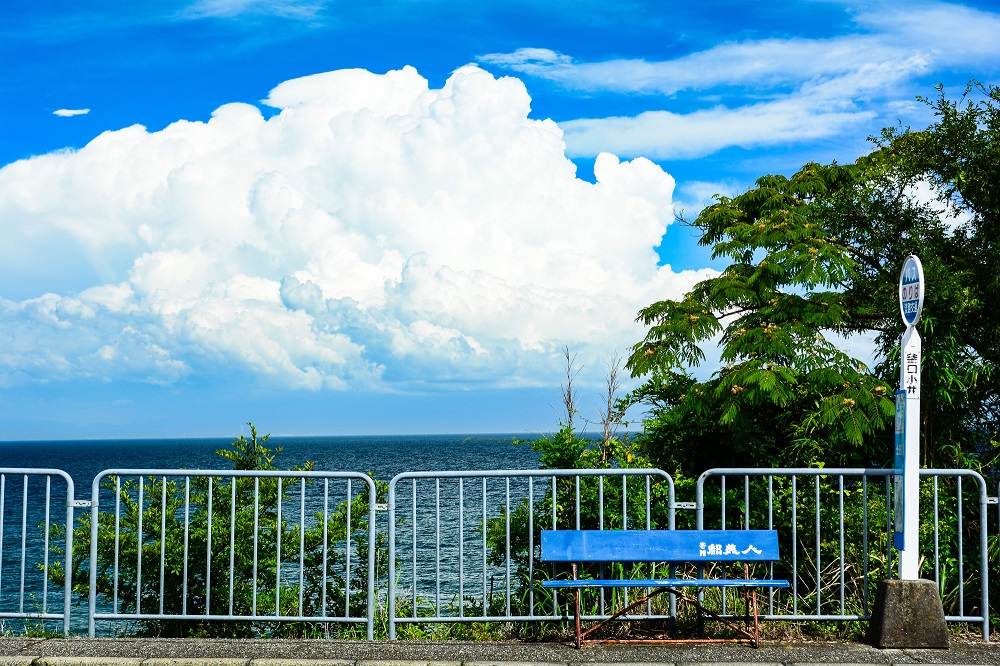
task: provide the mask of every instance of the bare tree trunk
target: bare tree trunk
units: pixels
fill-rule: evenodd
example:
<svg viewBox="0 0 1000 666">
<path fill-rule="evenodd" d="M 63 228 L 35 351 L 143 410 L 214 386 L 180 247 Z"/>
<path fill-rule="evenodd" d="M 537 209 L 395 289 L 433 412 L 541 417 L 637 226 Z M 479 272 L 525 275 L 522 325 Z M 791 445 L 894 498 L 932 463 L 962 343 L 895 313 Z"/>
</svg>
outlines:
<svg viewBox="0 0 1000 666">
<path fill-rule="evenodd" d="M 620 374 L 622 369 L 622 360 L 616 349 L 605 361 L 607 370 L 606 379 L 606 402 L 603 408 L 599 407 L 598 410 L 603 427 L 603 437 L 601 451 L 602 463 L 607 463 L 607 443 L 616 438 L 618 425 L 621 423 L 622 415 L 616 408 L 617 394 L 621 386 Z"/>
<path fill-rule="evenodd" d="M 575 401 L 576 399 L 573 390 L 573 381 L 580 370 L 575 368 L 576 360 L 576 354 L 571 354 L 568 345 L 563 347 L 563 351 L 566 367 L 566 382 L 561 388 L 561 394 L 563 406 L 566 412 L 566 418 L 565 425 L 572 431 L 574 427 L 574 416 L 577 411 Z"/>
</svg>

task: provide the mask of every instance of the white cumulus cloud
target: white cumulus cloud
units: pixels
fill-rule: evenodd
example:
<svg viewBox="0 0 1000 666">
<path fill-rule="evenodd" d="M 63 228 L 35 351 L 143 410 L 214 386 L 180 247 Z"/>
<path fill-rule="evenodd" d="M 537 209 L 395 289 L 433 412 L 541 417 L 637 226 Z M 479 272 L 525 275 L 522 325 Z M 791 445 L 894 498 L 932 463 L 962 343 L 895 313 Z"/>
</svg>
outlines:
<svg viewBox="0 0 1000 666">
<path fill-rule="evenodd" d="M 60 109 L 53 111 L 53 115 L 61 117 L 71 117 L 81 115 L 85 115 L 90 113 L 90 108 L 84 108 L 82 109 Z"/>
<path fill-rule="evenodd" d="M 138 126 L 103 133 L 78 151 L 62 151 L 12 163 L 0 170 L 0 233 L 0 323 L 7 342 L 0 357 L 2 385 L 85 377 L 170 383 L 201 373 L 238 369 L 275 384 L 312 389 L 402 388 L 426 384 L 508 386 L 531 385 L 550 379 L 561 345 L 600 353 L 627 347 L 642 334 L 633 320 L 638 309 L 654 300 L 678 296 L 709 272 L 676 273 L 658 264 L 655 249 L 672 217 L 673 179 L 646 158 L 624 161 L 602 152 L 595 161 L 596 184 L 580 180 L 565 153 L 562 130 L 552 121 L 528 119 L 530 99 L 522 83 L 469 66 L 456 71 L 441 89 L 434 89 L 411 67 L 381 75 L 359 70 L 338 71 L 288 81 L 274 88 L 264 103 L 281 111 L 267 120 L 255 106 L 229 103 L 216 110 L 208 122 L 178 121 L 155 133 Z M 25 294 L 25 280 L 38 280 L 45 290 Z"/>
</svg>

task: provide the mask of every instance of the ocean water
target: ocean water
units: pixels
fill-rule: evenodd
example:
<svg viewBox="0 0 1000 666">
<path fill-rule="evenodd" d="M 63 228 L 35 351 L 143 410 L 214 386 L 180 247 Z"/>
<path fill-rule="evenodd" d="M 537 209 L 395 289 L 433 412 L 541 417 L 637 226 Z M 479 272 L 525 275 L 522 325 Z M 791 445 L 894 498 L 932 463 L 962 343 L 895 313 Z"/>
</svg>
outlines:
<svg viewBox="0 0 1000 666">
<path fill-rule="evenodd" d="M 402 471 L 532 469 L 538 467 L 538 455 L 527 444 L 513 445 L 518 436 L 509 434 L 480 434 L 476 435 L 456 435 L 271 437 L 265 445 L 270 448 L 283 447 L 273 463 L 279 468 L 288 468 L 312 460 L 317 470 L 371 472 L 378 480 L 388 481 Z M 36 442 L 0 442 L 0 467 L 54 468 L 64 470 L 74 479 L 77 498 L 89 496 L 90 484 L 98 472 L 109 468 L 204 469 L 232 469 L 229 461 L 215 454 L 216 450 L 227 447 L 233 438 L 201 438 L 193 439 L 48 441 Z"/>
</svg>

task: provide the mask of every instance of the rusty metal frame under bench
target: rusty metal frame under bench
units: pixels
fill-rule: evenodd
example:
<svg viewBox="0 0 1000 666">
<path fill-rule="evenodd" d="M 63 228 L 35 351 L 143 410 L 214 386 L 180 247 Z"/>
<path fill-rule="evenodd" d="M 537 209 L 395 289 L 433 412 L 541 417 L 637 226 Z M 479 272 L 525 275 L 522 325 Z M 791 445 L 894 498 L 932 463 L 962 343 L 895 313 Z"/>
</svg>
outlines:
<svg viewBox="0 0 1000 666">
<path fill-rule="evenodd" d="M 750 562 L 772 562 L 779 559 L 777 531 L 771 530 L 543 530 L 541 536 L 541 561 L 571 563 L 573 580 L 543 580 L 543 588 L 572 589 L 574 593 L 575 645 L 579 648 L 585 642 L 666 642 L 671 639 L 594 640 L 586 637 L 611 621 L 620 618 L 659 594 L 670 593 L 739 633 L 756 647 L 760 645 L 757 588 L 788 588 L 788 580 L 747 578 L 739 579 L 674 578 L 584 580 L 578 578 L 578 563 L 664 562 L 670 564 L 744 562 L 744 570 L 748 572 Z M 580 590 L 586 588 L 630 588 L 654 588 L 650 593 L 583 631 L 581 624 Z M 747 592 L 747 617 L 752 606 L 752 629 L 744 628 L 706 608 L 695 598 L 686 595 L 677 588 L 707 588 L 744 588 Z M 697 639 L 708 643 L 712 639 Z"/>
</svg>

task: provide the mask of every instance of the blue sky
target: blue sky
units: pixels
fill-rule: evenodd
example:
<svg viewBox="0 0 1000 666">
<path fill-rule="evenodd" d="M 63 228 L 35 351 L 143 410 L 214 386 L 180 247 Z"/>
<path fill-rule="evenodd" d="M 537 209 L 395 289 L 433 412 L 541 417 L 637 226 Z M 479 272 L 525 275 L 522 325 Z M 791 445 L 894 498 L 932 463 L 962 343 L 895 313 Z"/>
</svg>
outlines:
<svg viewBox="0 0 1000 666">
<path fill-rule="evenodd" d="M 228 435 L 249 419 L 275 434 L 327 434 L 548 431 L 557 423 L 563 345 L 578 354 L 581 417 L 596 419 L 605 361 L 638 340 L 635 311 L 656 299 L 676 297 L 718 268 L 674 215 L 694 216 L 714 194 L 736 195 L 764 173 L 790 173 L 806 161 L 851 161 L 871 148 L 866 139 L 887 125 L 924 126 L 932 119 L 916 95 L 933 96 L 936 83 L 957 97 L 971 78 L 995 84 L 1000 66 L 1000 11 L 994 3 L 758 2 L 526 2 L 247 0 L 37 2 L 11 1 L 0 29 L 0 437 L 6 439 Z"/>
</svg>

